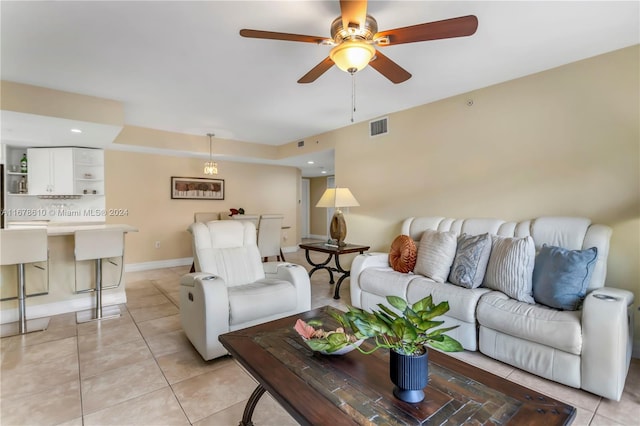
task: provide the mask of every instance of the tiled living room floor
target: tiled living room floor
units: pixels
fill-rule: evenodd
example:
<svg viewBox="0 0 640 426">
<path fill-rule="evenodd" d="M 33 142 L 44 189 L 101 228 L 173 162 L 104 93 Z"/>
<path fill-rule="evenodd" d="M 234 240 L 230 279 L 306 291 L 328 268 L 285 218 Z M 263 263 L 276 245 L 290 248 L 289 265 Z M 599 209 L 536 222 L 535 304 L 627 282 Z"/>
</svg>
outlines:
<svg viewBox="0 0 640 426">
<path fill-rule="evenodd" d="M 189 266 L 126 273 L 127 304 L 121 306 L 122 318 L 76 325 L 74 313 L 52 317 L 48 331 L 1 339 L 0 423 L 4 426 L 27 425 L 238 425 L 246 401 L 257 383 L 229 357 L 204 362 L 187 340 L 179 324 L 178 278 L 189 270 Z M 620 402 L 611 402 L 591 394 L 544 380 L 487 358 L 479 353 L 466 352 L 454 355 L 470 363 L 566 402 L 579 408 L 574 425 L 637 425 L 640 418 L 640 360 L 633 359 L 624 394 Z M 330 304 L 340 307 L 349 302 L 349 281 L 344 281 L 339 302 L 333 299 L 326 271 L 319 271 L 312 277 L 312 307 Z M 256 425 L 293 425 L 298 424 L 266 394 L 255 409 L 254 420 Z M 287 260 L 306 266 L 304 251 L 286 254 Z"/>
</svg>

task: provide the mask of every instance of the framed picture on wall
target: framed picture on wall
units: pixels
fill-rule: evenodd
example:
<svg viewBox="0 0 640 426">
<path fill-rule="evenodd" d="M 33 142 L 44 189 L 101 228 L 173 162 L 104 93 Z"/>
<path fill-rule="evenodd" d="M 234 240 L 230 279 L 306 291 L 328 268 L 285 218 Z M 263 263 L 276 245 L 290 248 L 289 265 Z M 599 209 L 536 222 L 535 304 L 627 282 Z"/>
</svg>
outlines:
<svg viewBox="0 0 640 426">
<path fill-rule="evenodd" d="M 190 177 L 171 177 L 171 199 L 188 199 L 211 200 L 224 200 L 225 186 L 223 179 L 217 179 Z"/>
</svg>

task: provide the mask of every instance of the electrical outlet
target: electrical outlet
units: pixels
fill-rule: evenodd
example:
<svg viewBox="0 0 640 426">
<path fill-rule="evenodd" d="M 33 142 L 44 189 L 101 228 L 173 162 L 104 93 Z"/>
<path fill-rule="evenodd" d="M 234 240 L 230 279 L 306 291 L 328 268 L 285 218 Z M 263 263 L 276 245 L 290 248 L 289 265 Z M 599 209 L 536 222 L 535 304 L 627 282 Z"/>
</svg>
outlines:
<svg viewBox="0 0 640 426">
<path fill-rule="evenodd" d="M 155 244 L 155 248 L 158 249 L 160 248 L 160 241 L 156 241 Z"/>
</svg>

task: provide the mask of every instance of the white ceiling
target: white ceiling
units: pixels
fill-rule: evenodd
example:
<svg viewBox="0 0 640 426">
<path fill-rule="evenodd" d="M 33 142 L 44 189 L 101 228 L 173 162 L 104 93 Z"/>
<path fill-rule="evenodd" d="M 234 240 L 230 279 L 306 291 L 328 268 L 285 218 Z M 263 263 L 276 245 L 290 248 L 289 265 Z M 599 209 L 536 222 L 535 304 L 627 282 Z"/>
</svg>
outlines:
<svg viewBox="0 0 640 426">
<path fill-rule="evenodd" d="M 330 22 L 340 14 L 339 1 L 248 1 L 28 2 L 1 1 L 1 79 L 115 100 L 124 104 L 125 124 L 203 136 L 211 131 L 219 138 L 273 145 L 280 145 L 350 125 L 351 76 L 334 67 L 310 85 L 296 84 L 298 79 L 327 56 L 331 47 L 303 43 L 242 38 L 238 33 L 245 28 L 329 37 Z M 356 123 L 639 43 L 640 39 L 640 1 L 529 2 L 519 1 L 369 1 L 368 13 L 376 18 L 380 31 L 471 14 L 478 16 L 479 26 L 475 36 L 383 47 L 383 53 L 414 75 L 409 81 L 395 86 L 370 66 L 356 75 Z M 277 163 L 301 167 L 305 176 L 318 175 L 321 166 L 333 171 L 333 152 L 327 152 L 312 166 L 307 165 L 310 155 Z M 20 139 L 11 116 L 3 113 L 2 138 Z"/>
</svg>

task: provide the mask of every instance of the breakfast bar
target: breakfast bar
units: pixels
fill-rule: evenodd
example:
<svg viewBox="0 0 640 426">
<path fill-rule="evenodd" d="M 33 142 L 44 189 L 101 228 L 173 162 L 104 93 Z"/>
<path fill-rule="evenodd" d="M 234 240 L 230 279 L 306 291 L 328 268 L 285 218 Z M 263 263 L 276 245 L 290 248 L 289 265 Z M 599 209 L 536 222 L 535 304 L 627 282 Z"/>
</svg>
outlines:
<svg viewBox="0 0 640 426">
<path fill-rule="evenodd" d="M 47 229 L 48 261 L 28 264 L 25 271 L 26 279 L 27 313 L 28 319 L 39 318 L 70 312 L 75 312 L 93 308 L 96 300 L 89 290 L 92 288 L 95 275 L 95 264 L 91 261 L 76 261 L 74 254 L 74 235 L 76 231 L 87 230 L 118 230 L 124 233 L 137 232 L 135 227 L 124 224 L 108 224 L 104 222 L 83 222 L 79 223 L 36 221 L 16 221 L 6 223 L 6 229 Z M 9 265 L 4 265 L 0 274 L 0 324 L 10 323 L 18 320 L 17 281 L 17 269 Z M 123 277 L 124 267 L 124 257 L 105 260 L 101 275 L 106 285 L 103 298 L 103 305 L 113 305 L 126 303 L 126 297 Z M 2 250 L 10 249 L 3 245 Z"/>
</svg>

